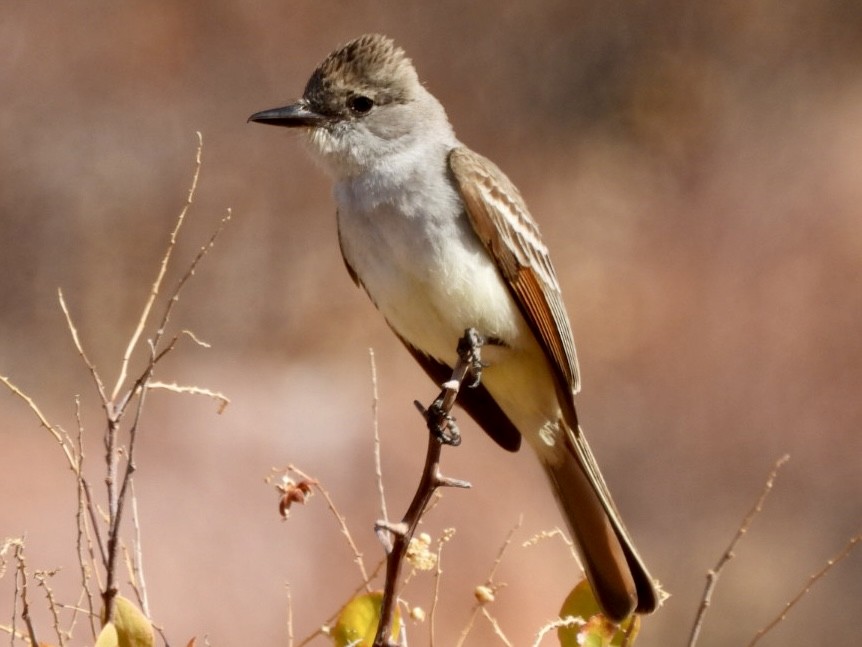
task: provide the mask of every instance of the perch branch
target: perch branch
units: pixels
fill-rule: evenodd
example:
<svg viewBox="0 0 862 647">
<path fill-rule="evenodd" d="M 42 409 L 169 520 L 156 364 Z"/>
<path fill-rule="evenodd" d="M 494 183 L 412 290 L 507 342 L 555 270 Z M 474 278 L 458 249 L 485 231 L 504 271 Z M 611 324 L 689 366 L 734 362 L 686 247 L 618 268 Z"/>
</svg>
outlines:
<svg viewBox="0 0 862 647">
<path fill-rule="evenodd" d="M 397 602 L 397 589 L 402 564 L 411 540 L 422 515 L 437 488 L 445 486 L 466 488 L 471 486 L 468 482 L 442 476 L 439 465 L 443 444 L 456 445 L 460 444 L 460 435 L 450 413 L 464 379 L 471 376 L 471 385 L 477 385 L 481 370 L 480 350 L 483 340 L 475 330 L 468 329 L 458 344 L 458 359 L 450 380 L 444 384 L 441 393 L 427 409 L 417 402 L 415 404 L 427 422 L 429 432 L 425 463 L 415 495 L 401 522 L 394 524 L 382 520 L 376 524 L 376 532 L 387 550 L 387 557 L 384 592 L 381 604 L 381 616 L 373 647 L 395 647 L 390 639 L 395 606 Z"/>
</svg>

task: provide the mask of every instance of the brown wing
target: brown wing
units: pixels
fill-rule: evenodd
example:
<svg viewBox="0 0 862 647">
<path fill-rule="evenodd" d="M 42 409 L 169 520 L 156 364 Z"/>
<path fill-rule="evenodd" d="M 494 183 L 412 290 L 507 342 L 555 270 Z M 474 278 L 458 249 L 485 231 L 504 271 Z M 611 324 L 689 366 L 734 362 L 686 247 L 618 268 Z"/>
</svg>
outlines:
<svg viewBox="0 0 862 647">
<path fill-rule="evenodd" d="M 580 377 L 571 328 L 563 305 L 556 275 L 537 227 L 517 189 L 499 168 L 487 159 L 464 147 L 452 150 L 449 157 L 450 170 L 464 202 L 469 219 L 475 231 L 497 264 L 521 311 L 543 348 L 557 376 L 558 389 L 565 400 L 560 404 L 571 405 L 571 411 L 565 412 L 574 416 L 573 395 L 580 390 Z M 568 421 L 576 426 L 576 419 Z"/>
<path fill-rule="evenodd" d="M 519 192 L 494 164 L 464 147 L 451 151 L 449 159 L 450 168 L 465 204 L 467 214 L 475 231 L 497 264 L 524 316 L 543 348 L 557 375 L 558 391 L 565 398 L 561 403 L 568 426 L 566 447 L 585 474 L 607 515 L 618 538 L 637 590 L 637 610 L 644 614 L 655 609 L 658 603 L 656 590 L 621 520 L 584 435 L 578 425 L 572 396 L 580 389 L 578 366 L 570 326 L 562 303 L 559 286 L 545 246 Z"/>
</svg>

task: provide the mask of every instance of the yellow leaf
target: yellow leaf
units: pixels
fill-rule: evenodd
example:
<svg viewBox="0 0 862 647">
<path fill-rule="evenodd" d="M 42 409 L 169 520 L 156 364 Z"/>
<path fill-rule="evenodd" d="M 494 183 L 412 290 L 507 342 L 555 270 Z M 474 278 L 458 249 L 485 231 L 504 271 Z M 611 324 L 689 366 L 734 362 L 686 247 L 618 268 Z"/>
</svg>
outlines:
<svg viewBox="0 0 862 647">
<path fill-rule="evenodd" d="M 94 647 L 118 647 L 118 638 L 116 629 L 112 623 L 107 623 L 100 632 Z"/>
<path fill-rule="evenodd" d="M 331 632 L 336 647 L 372 647 L 379 622 L 382 599 L 382 591 L 358 596 L 352 599 L 344 608 Z M 396 640 L 400 630 L 400 614 L 396 606 L 394 614 L 392 634 L 392 640 Z"/>
<path fill-rule="evenodd" d="M 133 603 L 121 596 L 116 596 L 114 604 L 113 624 L 115 625 L 118 639 L 118 647 L 154 647 L 154 635 L 151 623 Z"/>
<path fill-rule="evenodd" d="M 635 615 L 631 616 L 618 625 L 606 618 L 601 611 L 588 582 L 584 579 L 570 592 L 563 604 L 559 614 L 562 619 L 571 618 L 577 619 L 572 624 L 558 629 L 558 637 L 561 647 L 618 647 L 623 644 L 628 633 L 628 645 L 633 645 L 640 627 L 640 617 Z"/>
</svg>

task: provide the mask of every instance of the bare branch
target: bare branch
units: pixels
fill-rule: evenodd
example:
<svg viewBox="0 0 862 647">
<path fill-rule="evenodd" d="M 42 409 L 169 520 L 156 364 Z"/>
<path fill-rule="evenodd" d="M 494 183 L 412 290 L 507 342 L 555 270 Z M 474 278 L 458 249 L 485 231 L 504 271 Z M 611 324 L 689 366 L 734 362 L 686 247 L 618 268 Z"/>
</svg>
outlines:
<svg viewBox="0 0 862 647">
<path fill-rule="evenodd" d="M 28 596 L 27 570 L 24 555 L 24 545 L 23 539 L 16 542 L 14 555 L 17 563 L 16 582 L 16 596 L 18 593 L 18 578 L 21 582 L 20 591 L 20 597 L 22 605 L 21 616 L 25 623 L 27 629 L 30 642 L 33 646 L 39 645 L 32 622 L 30 615 Z M 14 628 L 13 630 L 13 641 L 14 639 Z"/>
<path fill-rule="evenodd" d="M 523 525 L 523 516 L 520 516 L 517 523 L 509 532 L 503 544 L 500 548 L 496 557 L 495 561 L 485 583 L 490 586 L 492 584 L 497 571 L 502 561 L 504 555 L 510 545 L 515 534 Z"/>
<path fill-rule="evenodd" d="M 373 348 L 369 348 L 369 356 L 371 372 L 372 388 L 372 418 L 374 445 L 375 472 L 381 508 L 381 518 L 388 523 L 389 518 L 386 504 L 383 480 L 381 458 L 381 444 L 379 432 L 379 423 L 378 410 L 379 406 L 378 383 L 375 356 Z"/>
<path fill-rule="evenodd" d="M 450 413 L 464 379 L 470 374 L 476 375 L 477 367 L 481 365 L 479 356 L 482 340 L 475 330 L 466 330 L 458 345 L 458 359 L 450 380 L 443 385 L 443 389 L 432 405 L 427 409 L 416 403 L 426 420 L 429 432 L 425 463 L 415 495 L 401 522 L 396 525 L 383 520 L 376 524 L 378 535 L 388 552 L 385 582 L 379 623 L 373 647 L 390 647 L 391 628 L 393 620 L 402 563 L 416 528 L 435 491 L 441 486 L 470 487 L 469 483 L 442 476 L 439 466 L 443 443 L 457 445 L 460 441 L 459 434 Z"/>
<path fill-rule="evenodd" d="M 146 386 L 149 390 L 161 389 L 180 394 L 202 395 L 210 398 L 218 402 L 217 413 L 220 414 L 223 412 L 230 402 L 229 398 L 220 392 L 213 391 L 205 388 L 189 385 L 180 385 L 176 383 L 168 383 L 156 381 L 149 381 Z"/>
<path fill-rule="evenodd" d="M 140 524 L 139 517 L 136 492 L 134 486 L 134 482 L 131 482 L 131 491 L 132 521 L 134 532 L 134 538 L 133 542 L 134 552 L 134 557 L 131 563 L 132 567 L 131 572 L 132 577 L 136 584 L 134 588 L 138 597 L 143 612 L 147 618 L 152 618 L 149 603 L 146 584 L 143 567 L 143 555 Z"/>
<path fill-rule="evenodd" d="M 176 344 L 176 337 L 162 352 L 157 352 L 158 345 L 168 322 L 174 305 L 178 300 L 183 287 L 195 272 L 197 266 L 214 244 L 218 236 L 230 219 L 229 210 L 206 244 L 202 246 L 177 284 L 166 306 L 158 328 L 150 344 L 150 358 L 141 375 L 119 405 L 114 407 L 115 416 L 109 423 L 106 439 L 108 462 L 109 518 L 108 561 L 106 568 L 106 586 L 103 594 L 104 604 L 109 617 L 116 590 L 115 580 L 119 531 L 126 494 L 130 486 L 135 468 L 135 452 L 137 433 L 146 395 L 156 363 Z M 171 236 L 169 247 L 163 259 L 159 275 L 154 285 L 135 334 L 123 362 L 121 378 L 114 392 L 126 379 L 128 359 L 146 322 L 154 300 L 158 293 L 165 269 L 176 241 L 178 232 L 192 198 L 200 167 L 200 150 L 199 146 L 195 176 L 188 201 Z M 117 457 L 115 447 L 118 421 L 124 413 L 134 394 L 138 394 L 134 417 L 129 427 L 129 440 L 122 479 L 118 492 L 114 487 L 116 477 Z M 183 387 L 175 386 L 173 390 L 183 392 L 204 391 L 195 387 Z M 222 403 L 227 400 L 221 396 Z"/>
<path fill-rule="evenodd" d="M 57 605 L 62 609 L 67 610 L 65 609 L 71 610 L 72 613 L 69 625 L 65 632 L 70 639 L 74 634 L 74 630 L 80 615 L 88 617 L 92 614 L 81 606 L 87 596 L 87 592 L 83 587 L 79 594 L 77 602 L 74 605 L 62 604 Z M 90 617 L 90 621 L 92 622 L 94 618 Z"/>
<path fill-rule="evenodd" d="M 0 381 L 16 396 L 24 402 L 62 448 L 70 467 L 75 474 L 78 493 L 76 516 L 77 535 L 76 542 L 81 583 L 78 605 L 86 604 L 92 636 L 96 638 L 96 621 L 111 618 L 117 590 L 119 552 L 123 551 L 134 588 L 144 613 L 151 616 L 142 569 L 140 529 L 132 476 L 136 470 L 135 453 L 144 404 L 149 389 L 158 388 L 176 392 L 205 395 L 218 401 L 220 413 L 229 401 L 224 395 L 198 387 L 152 381 L 155 365 L 172 350 L 180 337 L 185 335 L 202 348 L 210 345 L 185 329 L 163 347 L 161 343 L 172 312 L 181 292 L 230 220 L 230 209 L 195 256 L 171 293 L 152 339 L 148 339 L 149 355 L 138 378 L 127 388 L 131 358 L 139 353 L 141 341 L 151 325 L 151 317 L 156 301 L 164 292 L 164 283 L 180 232 L 193 201 L 201 170 L 202 138 L 198 132 L 198 143 L 194 173 L 186 202 L 176 220 L 158 270 L 120 363 L 118 378 L 110 392 L 85 350 L 62 291 L 58 290 L 59 303 L 76 350 L 90 373 L 107 420 L 103 438 L 107 508 L 104 513 L 94 498 L 84 472 L 83 427 L 80 398 L 76 397 L 77 440 L 73 438 L 60 427 L 50 423 L 33 400 L 7 378 L 0 376 Z M 35 644 L 27 597 L 27 576 L 21 548 L 15 550 L 18 563 L 15 600 L 23 602 L 24 610 L 20 617 L 27 621 L 31 644 Z M 58 609 L 67 608 L 56 604 L 44 573 L 36 572 L 38 583 L 45 588 L 61 647 L 68 641 L 72 631 L 60 631 Z M 130 493 L 134 533 L 133 552 L 128 551 L 119 537 L 128 494 Z M 102 599 L 101 612 L 96 611 L 93 586 L 98 588 Z M 82 609 L 67 607 L 73 609 L 72 627 Z M 133 411 L 130 422 L 122 420 L 131 407 Z M 13 643 L 17 640 L 13 613 Z M 102 560 L 99 565 L 95 545 Z M 0 553 L 0 571 L 4 563 Z"/>
<path fill-rule="evenodd" d="M 132 398 L 142 390 L 148 388 L 156 365 L 175 347 L 179 337 L 172 338 L 165 348 L 159 349 L 159 345 L 163 336 L 175 304 L 179 301 L 180 294 L 187 281 L 194 275 L 198 265 L 214 246 L 217 239 L 231 219 L 232 211 L 228 209 L 225 216 L 220 220 L 218 225 L 207 241 L 200 249 L 179 281 L 167 302 L 164 312 L 152 339 L 149 343 L 150 351 L 150 359 L 141 375 L 136 379 L 134 384 L 114 406 L 115 413 L 117 420 L 122 416 Z M 223 411 L 229 401 L 224 395 L 212 392 L 206 392 L 222 402 L 219 413 Z M 200 346 L 209 347 L 206 343 L 200 340 L 190 331 L 185 330 L 181 332 L 189 337 Z M 175 229 L 171 239 L 171 245 L 175 244 L 175 237 L 179 228 L 179 224 Z M 150 302 L 145 308 L 147 315 L 152 304 Z M 165 257 L 166 260 L 170 255 L 170 248 Z M 191 188 L 190 198 L 195 188 Z M 127 367 L 123 367 L 123 372 L 127 371 Z M 185 216 L 185 208 L 181 216 Z M 199 392 L 204 393 L 204 389 Z"/>
<path fill-rule="evenodd" d="M 495 634 L 507 647 L 513 647 L 512 643 L 507 638 L 495 617 L 491 615 L 487 608 L 483 606 L 480 610 L 484 616 L 491 624 Z"/>
<path fill-rule="evenodd" d="M 128 431 L 129 440 L 126 452 L 125 466 L 119 490 L 114 499 L 110 495 L 116 490 L 112 487 L 116 472 L 118 455 L 113 448 L 118 432 L 117 423 L 109 424 L 108 441 L 108 473 L 109 505 L 108 556 L 105 587 L 102 594 L 106 618 L 112 617 L 113 603 L 118 590 L 116 583 L 117 571 L 116 567 L 120 540 L 120 527 L 127 493 L 131 485 L 133 475 L 136 469 L 135 454 L 137 434 L 146 396 L 146 389 L 143 389 L 138 396 L 134 417 Z M 154 365 L 153 347 L 147 371 L 151 372 Z"/>
<path fill-rule="evenodd" d="M 455 528 L 445 529 L 442 535 L 438 540 L 436 565 L 434 577 L 434 591 L 430 613 L 429 624 L 429 629 L 430 647 L 436 646 L 436 616 L 440 598 L 440 584 L 442 577 L 442 557 L 443 547 L 451 540 L 455 533 Z"/>
<path fill-rule="evenodd" d="M 95 385 L 103 407 L 110 418 L 113 413 L 110 408 L 110 402 L 107 396 L 103 382 L 95 366 L 86 353 L 80 340 L 77 329 L 72 319 L 63 295 L 62 289 L 58 289 L 58 299 L 74 344 L 76 349 L 90 373 Z"/>
<path fill-rule="evenodd" d="M 119 375 L 111 394 L 110 399 L 115 401 L 126 379 L 129 362 L 146 324 L 153 305 L 158 294 L 177 240 L 178 235 L 194 197 L 201 169 L 202 143 L 202 134 L 197 131 L 198 144 L 194 174 L 185 204 L 178 217 L 174 228 L 170 236 L 168 246 L 161 262 L 159 271 L 153 284 L 141 315 L 124 354 Z"/>
<path fill-rule="evenodd" d="M 514 534 L 521 528 L 524 517 L 520 517 L 517 523 L 509 532 L 504 542 L 501 546 L 484 584 L 476 588 L 475 593 L 476 600 L 467 624 L 463 629 L 456 647 L 460 647 L 465 643 L 466 639 L 473 627 L 478 614 L 482 612 L 491 623 L 496 633 L 508 644 L 508 642 L 496 621 L 485 608 L 488 603 L 492 602 L 496 591 L 500 586 L 493 581 L 505 553 L 512 541 Z"/>
<path fill-rule="evenodd" d="M 765 501 L 772 489 L 779 470 L 789 459 L 789 455 L 784 455 L 775 463 L 755 504 L 744 518 L 738 529 L 736 534 L 718 561 L 715 567 L 707 572 L 707 581 L 701 601 L 690 636 L 688 647 L 694 647 L 698 639 L 707 610 L 711 602 L 711 598 L 719 577 L 724 567 L 735 556 L 734 552 L 737 544 L 747 532 L 753 520 L 761 511 Z"/>
<path fill-rule="evenodd" d="M 76 450 L 79 468 L 77 476 L 78 498 L 76 516 L 76 545 L 81 576 L 82 596 L 86 597 L 88 608 L 87 617 L 93 641 L 97 639 L 97 632 L 95 620 L 97 615 L 90 584 L 91 573 L 86 560 L 89 556 L 89 563 L 95 567 L 96 557 L 88 523 L 88 517 L 96 535 L 96 541 L 104 564 L 107 560 L 106 549 L 102 542 L 97 521 L 95 517 L 95 506 L 90 495 L 89 487 L 83 473 L 85 455 L 83 447 L 83 435 L 84 429 L 81 414 L 80 397 L 76 396 L 75 401 L 75 413 L 77 425 Z M 94 568 L 97 574 L 99 570 Z"/>
<path fill-rule="evenodd" d="M 576 627 L 580 625 L 582 621 L 581 619 L 569 616 L 565 618 L 559 618 L 543 626 L 539 631 L 532 647 L 539 647 L 539 646 L 546 635 L 552 631 L 562 628 Z"/>
<path fill-rule="evenodd" d="M 328 507 L 335 517 L 338 523 L 342 533 L 346 538 L 354 557 L 354 563 L 356 563 L 360 571 L 367 592 L 371 592 L 370 580 L 364 563 L 363 556 L 352 536 L 347 525 L 345 517 L 340 513 L 335 504 L 328 491 L 322 486 L 318 480 L 311 477 L 295 466 L 291 465 L 287 468 L 292 471 L 313 485 L 321 494 L 327 502 Z"/>
<path fill-rule="evenodd" d="M 354 588 L 354 589 L 347 597 L 345 602 L 333 613 L 314 631 L 299 642 L 295 647 L 303 647 L 308 644 L 315 638 L 326 633 L 326 629 L 332 625 L 357 594 L 364 589 L 368 592 L 368 583 L 376 578 L 386 563 L 386 559 L 382 558 L 377 564 L 371 574 L 368 582 L 364 581 Z"/>
<path fill-rule="evenodd" d="M 32 398 L 19 389 L 16 385 L 12 383 L 8 377 L 0 376 L 0 381 L 17 397 L 24 401 L 29 408 L 37 418 L 39 422 L 54 438 L 61 447 L 70 467 L 75 474 L 79 474 L 79 466 L 78 461 L 72 448 L 66 443 L 63 435 L 60 430 L 50 423 Z"/>
<path fill-rule="evenodd" d="M 581 571 L 584 571 L 577 549 L 571 539 L 558 526 L 550 531 L 541 531 L 528 539 L 521 545 L 524 547 L 532 547 L 543 541 L 554 538 L 558 538 L 568 549 L 570 554 L 578 565 Z"/>
<path fill-rule="evenodd" d="M 211 344 L 198 338 L 193 331 L 187 329 L 181 330 L 181 334 L 185 335 L 191 339 L 194 343 L 203 348 L 207 349 L 211 348 Z"/>
<path fill-rule="evenodd" d="M 77 546 L 82 577 L 82 583 L 87 591 L 87 595 L 90 602 L 91 619 L 94 613 L 91 596 L 87 585 L 88 575 L 85 560 L 83 554 L 83 537 L 86 533 L 91 563 L 96 563 L 92 545 L 92 539 L 87 529 L 87 524 L 84 512 L 88 514 L 91 523 L 103 564 L 107 563 L 106 547 L 102 539 L 96 514 L 96 507 L 93 501 L 89 484 L 84 475 L 83 423 L 81 417 L 80 398 L 75 396 L 77 435 L 72 452 L 76 459 L 77 470 L 75 471 L 78 490 L 78 508 L 76 513 L 77 531 Z M 95 639 L 95 625 L 91 622 L 91 626 L 94 632 Z"/>
<path fill-rule="evenodd" d="M 39 570 L 34 572 L 34 577 L 40 587 L 44 589 L 46 596 L 49 610 L 52 616 L 54 629 L 57 636 L 60 647 L 65 647 L 66 643 L 66 637 L 65 633 L 60 626 L 60 621 L 57 604 L 52 590 L 48 584 L 47 579 L 53 576 L 58 571 L 47 571 Z"/>
<path fill-rule="evenodd" d="M 837 564 L 847 557 L 852 551 L 862 540 L 862 534 L 852 537 L 837 555 L 827 561 L 826 565 L 818 572 L 810 576 L 804 587 L 789 601 L 778 615 L 768 624 L 759 630 L 747 647 L 752 647 L 757 643 L 769 632 L 786 618 L 791 609 L 809 592 L 811 588 L 833 568 Z"/>
<path fill-rule="evenodd" d="M 294 647 L 293 615 L 293 610 L 291 590 L 290 585 L 286 583 L 287 603 L 287 620 L 288 642 L 288 647 Z"/>
<path fill-rule="evenodd" d="M 195 273 L 198 266 L 203 259 L 214 246 L 218 238 L 232 218 L 232 210 L 228 209 L 216 228 L 207 241 L 199 250 L 189 265 L 186 271 L 177 283 L 167 303 L 161 320 L 152 341 L 152 347 L 157 348 L 166 328 L 174 306 L 179 300 L 180 293 L 187 282 Z M 193 340 L 198 341 L 193 334 L 183 331 L 190 335 Z"/>
</svg>

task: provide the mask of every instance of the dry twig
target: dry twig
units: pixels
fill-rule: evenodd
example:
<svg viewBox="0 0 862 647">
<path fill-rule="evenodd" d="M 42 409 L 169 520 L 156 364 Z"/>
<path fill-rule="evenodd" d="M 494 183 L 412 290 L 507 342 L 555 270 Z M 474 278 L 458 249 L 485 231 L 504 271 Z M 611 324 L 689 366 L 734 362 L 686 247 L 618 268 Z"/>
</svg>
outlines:
<svg viewBox="0 0 862 647">
<path fill-rule="evenodd" d="M 563 628 L 576 627 L 583 621 L 579 618 L 571 617 L 559 618 L 541 627 L 532 646 L 533 647 L 539 647 L 544 637 L 551 632 Z"/>
<path fill-rule="evenodd" d="M 374 352 L 373 348 L 369 348 L 369 356 L 372 385 L 372 420 L 374 445 L 375 472 L 380 502 L 382 519 L 388 523 L 389 518 L 386 504 L 383 480 L 380 446 L 379 421 L 378 411 L 379 407 L 378 384 L 376 365 Z"/>
<path fill-rule="evenodd" d="M 440 585 L 442 573 L 442 556 L 443 548 L 448 541 L 455 535 L 455 528 L 448 528 L 442 535 L 438 541 L 436 565 L 434 577 L 435 583 L 429 622 L 430 645 L 433 647 L 436 643 L 436 617 L 440 596 Z"/>
<path fill-rule="evenodd" d="M 690 636 L 688 647 L 694 647 L 698 639 L 707 610 L 711 602 L 711 598 L 721 572 L 728 562 L 735 557 L 734 551 L 738 543 L 747 532 L 753 520 L 761 511 L 765 501 L 773 487 L 775 479 L 779 470 L 789 459 L 789 455 L 785 455 L 775 463 L 755 504 L 745 517 L 739 527 L 736 534 L 718 561 L 715 567 L 707 572 L 707 581 L 701 601 Z"/>
<path fill-rule="evenodd" d="M 27 568 L 24 556 L 24 543 L 23 538 L 15 543 L 14 554 L 17 563 L 16 580 L 16 599 L 20 597 L 22 607 L 21 616 L 25 623 L 31 645 L 39 645 L 31 618 L 28 596 Z M 13 618 L 13 628 L 12 635 L 14 640 L 15 633 L 14 628 L 14 615 Z M 20 578 L 20 590 L 17 584 Z"/>
<path fill-rule="evenodd" d="M 49 612 L 51 613 L 54 628 L 60 647 L 65 647 L 67 633 L 61 629 L 58 605 L 54 597 L 53 592 L 46 580 L 56 574 L 57 570 L 46 571 L 42 570 L 38 570 L 34 572 L 34 577 L 40 587 L 44 589 L 47 600 Z"/>
<path fill-rule="evenodd" d="M 316 629 L 297 644 L 296 647 L 303 647 L 311 642 L 317 636 L 324 635 L 331 626 L 342 613 L 346 607 L 350 604 L 355 596 L 364 589 L 368 591 L 370 582 L 375 580 L 386 563 L 386 559 L 384 558 L 379 561 L 370 575 L 370 580 L 362 583 L 355 587 L 353 591 L 348 595 L 345 602 L 334 612 Z"/>
<path fill-rule="evenodd" d="M 136 347 L 145 327 L 152 307 L 159 293 L 161 284 L 164 277 L 177 240 L 179 232 L 185 220 L 186 215 L 193 202 L 201 168 L 202 146 L 202 134 L 197 132 L 198 146 L 196 154 L 195 171 L 185 204 L 179 215 L 173 231 L 170 236 L 169 243 L 165 254 L 162 259 L 157 277 L 152 286 L 141 316 L 129 342 L 123 357 L 119 375 L 111 394 L 111 399 L 115 401 L 126 380 L 130 359 Z"/>
<path fill-rule="evenodd" d="M 294 643 L 293 616 L 293 610 L 291 590 L 290 585 L 286 583 L 287 605 L 287 620 L 288 642 L 288 647 L 293 647 Z"/>
<path fill-rule="evenodd" d="M 294 465 L 290 465 L 288 469 L 294 472 L 303 479 L 308 482 L 324 497 L 330 510 L 335 517 L 338 523 L 342 533 L 345 537 L 352 552 L 353 552 L 354 560 L 360 570 L 361 575 L 367 592 L 371 593 L 370 580 L 364 562 L 362 554 L 353 538 L 347 525 L 345 517 L 338 509 L 328 491 L 321 485 L 319 481 L 308 475 Z"/>
<path fill-rule="evenodd" d="M 811 588 L 833 568 L 837 564 L 849 555 L 854 548 L 862 541 L 862 534 L 852 537 L 837 555 L 827 561 L 826 565 L 818 572 L 810 576 L 804 587 L 789 601 L 785 605 L 781 612 L 769 623 L 758 631 L 747 647 L 752 647 L 771 630 L 784 620 L 791 609 L 809 592 Z"/>
<path fill-rule="evenodd" d="M 148 356 L 138 377 L 129 385 L 128 378 L 131 361 L 148 326 L 156 299 L 162 295 L 162 287 L 181 229 L 193 200 L 201 168 L 202 138 L 198 132 L 198 143 L 195 170 L 186 201 L 172 231 L 156 277 L 121 360 L 118 378 L 109 392 L 99 372 L 87 353 L 62 291 L 58 291 L 59 303 L 75 348 L 89 372 L 107 421 L 103 439 L 106 470 L 107 510 L 103 513 L 95 501 L 88 480 L 84 477 L 83 423 L 81 417 L 80 399 L 76 397 L 77 436 L 74 440 L 60 427 L 50 423 L 33 400 L 4 376 L 0 380 L 14 395 L 22 400 L 61 447 L 70 468 L 76 476 L 78 495 L 76 541 L 82 588 L 79 604 L 86 596 L 88 611 L 73 606 L 72 627 L 79 611 L 85 611 L 90 620 L 91 632 L 94 639 L 97 633 L 95 623 L 99 616 L 90 588 L 94 576 L 102 597 L 102 618 L 110 618 L 117 593 L 117 561 L 121 549 L 120 530 L 128 494 L 132 500 L 132 515 L 135 534 L 133 558 L 126 552 L 126 559 L 132 582 L 145 614 L 149 616 L 148 602 L 141 565 L 140 533 L 132 481 L 135 465 L 135 446 L 146 395 L 149 389 L 160 388 L 182 393 L 204 394 L 217 399 L 222 410 L 229 400 L 221 394 L 197 387 L 186 387 L 151 381 L 156 366 L 174 347 L 180 335 L 162 343 L 170 316 L 182 290 L 231 218 L 230 209 L 193 259 L 169 296 L 163 312 L 151 339 L 147 340 Z M 61 647 L 69 633 L 60 630 L 57 609 L 66 607 L 56 604 L 44 577 L 38 583 L 45 588 Z M 22 618 L 29 624 L 29 609 L 26 597 L 26 573 L 21 553 L 18 568 L 23 588 L 15 590 L 23 605 Z M 182 331 L 198 345 L 208 346 L 189 332 Z M 35 645 L 32 629 L 28 626 L 31 641 Z M 123 420 L 128 412 L 130 420 Z"/>
<path fill-rule="evenodd" d="M 484 584 L 476 588 L 476 602 L 473 607 L 470 617 L 457 642 L 456 647 L 461 647 L 472 629 L 476 618 L 480 612 L 489 620 L 495 633 L 503 640 L 505 644 L 509 644 L 497 621 L 487 610 L 487 604 L 493 601 L 494 596 L 501 585 L 494 582 L 494 578 L 505 553 L 510 545 L 516 532 L 521 528 L 524 517 L 520 517 L 517 523 L 509 532 L 504 542 L 501 546 Z"/>
</svg>

